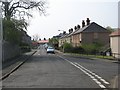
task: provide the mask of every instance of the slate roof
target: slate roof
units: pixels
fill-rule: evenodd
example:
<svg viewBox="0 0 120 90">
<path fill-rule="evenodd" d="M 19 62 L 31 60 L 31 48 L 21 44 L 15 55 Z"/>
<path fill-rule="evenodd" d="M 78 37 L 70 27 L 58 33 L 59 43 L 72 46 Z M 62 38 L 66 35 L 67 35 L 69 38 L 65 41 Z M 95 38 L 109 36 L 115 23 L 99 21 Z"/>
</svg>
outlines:
<svg viewBox="0 0 120 90">
<path fill-rule="evenodd" d="M 69 34 L 68 33 L 60 37 L 60 39 L 63 38 L 67 37 Z"/>
<path fill-rule="evenodd" d="M 72 35 L 78 34 L 82 32 L 110 32 L 108 30 L 94 22 L 90 23 L 89 25 L 87 25 L 84 27 L 74 31 L 75 32 L 69 33 L 71 34 L 64 35 L 61 37 L 60 38 L 68 37 Z"/>
<path fill-rule="evenodd" d="M 83 32 L 109 32 L 109 31 L 101 26 L 94 22 L 93 22 L 87 26 L 84 27 L 79 29 L 78 31 L 73 34 L 77 34 Z"/>
<path fill-rule="evenodd" d="M 76 33 L 78 30 L 75 30 L 75 31 L 69 34 L 68 37 Z"/>
</svg>

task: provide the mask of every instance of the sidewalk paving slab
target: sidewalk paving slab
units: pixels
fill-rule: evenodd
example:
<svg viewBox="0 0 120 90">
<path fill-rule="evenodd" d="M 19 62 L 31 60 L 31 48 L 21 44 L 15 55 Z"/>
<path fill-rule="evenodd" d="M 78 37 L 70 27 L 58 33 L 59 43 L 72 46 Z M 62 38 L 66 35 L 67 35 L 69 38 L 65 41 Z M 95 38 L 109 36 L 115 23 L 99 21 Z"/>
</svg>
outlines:
<svg viewBox="0 0 120 90">
<path fill-rule="evenodd" d="M 13 71 L 14 71 L 14 69 L 18 68 L 20 66 L 28 59 L 38 50 L 33 50 L 30 52 L 24 53 L 24 54 L 14 60 L 13 61 L 12 63 L 8 62 L 10 61 L 3 63 L 2 73 L 2 77 L 0 77 L 0 79 L 4 77 L 4 76 L 8 76 L 6 75 L 8 74 Z"/>
</svg>

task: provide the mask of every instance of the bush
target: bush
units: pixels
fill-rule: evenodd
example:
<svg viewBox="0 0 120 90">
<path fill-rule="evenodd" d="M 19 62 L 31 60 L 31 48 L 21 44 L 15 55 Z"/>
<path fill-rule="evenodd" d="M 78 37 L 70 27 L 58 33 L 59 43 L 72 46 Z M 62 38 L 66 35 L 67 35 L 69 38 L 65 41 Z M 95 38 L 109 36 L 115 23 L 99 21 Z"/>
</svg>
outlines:
<svg viewBox="0 0 120 90">
<path fill-rule="evenodd" d="M 102 45 L 98 43 L 94 43 L 92 44 L 86 44 L 82 45 L 82 47 L 85 51 L 86 54 L 97 54 L 95 53 L 99 52 L 100 48 L 101 50 Z"/>
<path fill-rule="evenodd" d="M 31 48 L 28 46 L 21 46 L 22 53 L 29 52 L 31 51 Z"/>
<path fill-rule="evenodd" d="M 80 46 L 78 47 L 73 47 L 71 51 L 73 53 L 77 53 L 81 54 L 85 53 L 85 50 Z"/>
<path fill-rule="evenodd" d="M 71 52 L 72 48 L 73 48 L 71 44 L 69 43 L 64 43 L 62 47 L 64 53 L 65 52 Z"/>
<path fill-rule="evenodd" d="M 64 43 L 64 45 L 62 45 L 60 49 L 64 52 L 67 53 L 78 53 L 83 54 L 85 52 L 83 48 L 81 46 L 77 47 L 73 47 L 70 43 Z"/>
<path fill-rule="evenodd" d="M 31 51 L 31 49 L 30 45 L 29 45 L 25 43 L 20 43 L 20 46 L 22 53 L 29 52 Z"/>
</svg>

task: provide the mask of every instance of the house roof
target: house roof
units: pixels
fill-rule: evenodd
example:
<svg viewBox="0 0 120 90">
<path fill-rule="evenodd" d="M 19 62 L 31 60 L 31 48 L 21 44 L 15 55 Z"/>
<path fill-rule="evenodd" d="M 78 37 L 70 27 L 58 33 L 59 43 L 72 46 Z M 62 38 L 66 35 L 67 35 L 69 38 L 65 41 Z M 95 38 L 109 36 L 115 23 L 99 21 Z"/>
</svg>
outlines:
<svg viewBox="0 0 120 90">
<path fill-rule="evenodd" d="M 94 22 L 92 22 L 92 23 L 82 28 L 81 28 L 76 32 L 73 34 L 77 34 L 83 32 L 109 32 L 109 31 L 101 26 Z"/>
<path fill-rule="evenodd" d="M 68 33 L 60 37 L 60 39 L 63 38 L 67 37 L 69 34 Z"/>
<path fill-rule="evenodd" d="M 111 38 L 113 36 L 120 36 L 120 29 L 110 34 Z"/>
<path fill-rule="evenodd" d="M 75 32 L 69 33 L 71 34 L 64 35 L 61 37 L 59 38 L 63 38 L 68 37 L 72 35 L 78 34 L 82 32 L 110 32 L 108 30 L 94 22 L 90 23 L 89 25 L 87 25 L 84 27 L 74 31 Z"/>
<path fill-rule="evenodd" d="M 58 34 L 60 35 L 53 36 L 53 38 L 60 38 L 65 35 L 62 33 Z"/>
<path fill-rule="evenodd" d="M 41 44 L 44 43 L 48 43 L 50 41 L 48 40 L 41 40 L 37 42 Z"/>
<path fill-rule="evenodd" d="M 76 33 L 78 30 L 75 30 L 75 31 L 69 34 L 68 37 Z"/>
</svg>

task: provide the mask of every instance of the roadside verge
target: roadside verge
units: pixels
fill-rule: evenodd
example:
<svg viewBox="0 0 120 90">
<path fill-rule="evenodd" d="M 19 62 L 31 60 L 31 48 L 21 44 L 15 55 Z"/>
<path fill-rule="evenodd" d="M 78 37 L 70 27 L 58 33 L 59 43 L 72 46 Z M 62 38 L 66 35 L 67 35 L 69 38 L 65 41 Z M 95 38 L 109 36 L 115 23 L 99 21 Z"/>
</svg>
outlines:
<svg viewBox="0 0 120 90">
<path fill-rule="evenodd" d="M 58 50 L 55 50 L 55 52 L 62 55 L 66 55 L 78 57 L 85 59 L 96 60 L 101 60 L 115 63 L 120 63 L 120 61 L 118 59 L 110 58 L 104 58 L 106 57 L 101 58 L 103 57 L 99 58 L 97 56 L 93 55 L 84 55 L 71 53 L 64 53 Z"/>
</svg>

